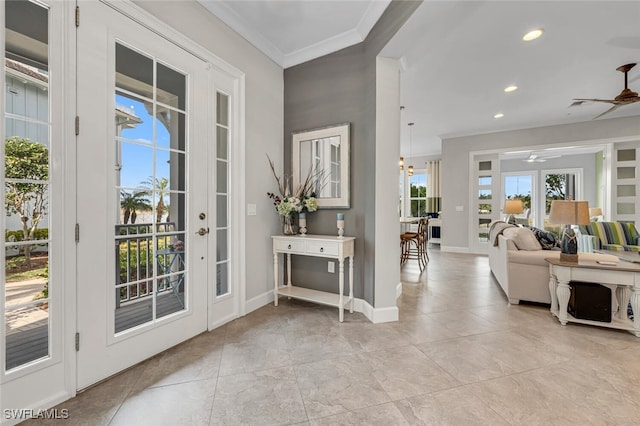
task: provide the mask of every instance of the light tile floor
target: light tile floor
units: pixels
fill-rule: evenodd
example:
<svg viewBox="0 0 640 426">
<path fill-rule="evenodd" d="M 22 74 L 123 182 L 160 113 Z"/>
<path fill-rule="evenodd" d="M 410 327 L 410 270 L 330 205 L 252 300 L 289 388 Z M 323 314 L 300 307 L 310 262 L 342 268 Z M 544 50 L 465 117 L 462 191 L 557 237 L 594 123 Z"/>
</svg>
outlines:
<svg viewBox="0 0 640 426">
<path fill-rule="evenodd" d="M 60 423 L 71 425 L 251 425 L 282 424 L 325 425 L 374 425 L 437 424 L 460 425 L 597 424 L 640 425 L 640 339 L 625 332 L 578 325 L 561 326 L 545 306 L 525 305 L 510 306 L 491 274 L 486 257 L 442 252 L 430 250 L 431 261 L 423 274 L 411 263 L 402 270 L 403 294 L 399 300 L 400 322 L 373 325 L 360 314 L 345 314 L 345 323 L 338 323 L 336 309 L 283 299 L 277 309 L 271 304 L 212 332 L 202 334 L 84 392 L 57 407 L 69 409 L 71 418 Z"/>
</svg>

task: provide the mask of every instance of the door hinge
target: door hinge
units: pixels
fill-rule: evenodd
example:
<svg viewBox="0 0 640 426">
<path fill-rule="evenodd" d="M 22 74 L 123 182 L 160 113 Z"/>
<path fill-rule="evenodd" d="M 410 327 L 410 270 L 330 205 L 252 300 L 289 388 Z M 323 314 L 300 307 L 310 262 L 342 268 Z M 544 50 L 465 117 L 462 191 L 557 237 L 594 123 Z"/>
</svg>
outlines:
<svg viewBox="0 0 640 426">
<path fill-rule="evenodd" d="M 76 332 L 75 337 L 75 350 L 78 351 L 79 351 L 80 343 L 80 337 L 79 332 Z"/>
<path fill-rule="evenodd" d="M 75 26 L 78 27 L 79 27 L 80 23 L 80 10 L 79 6 L 76 6 L 75 13 Z"/>
<path fill-rule="evenodd" d="M 80 224 L 76 223 L 75 228 L 75 242 L 78 243 L 80 238 L 80 232 L 79 225 Z"/>
<path fill-rule="evenodd" d="M 76 116 L 75 121 L 75 135 L 78 136 L 80 131 L 80 121 L 79 116 Z"/>
</svg>

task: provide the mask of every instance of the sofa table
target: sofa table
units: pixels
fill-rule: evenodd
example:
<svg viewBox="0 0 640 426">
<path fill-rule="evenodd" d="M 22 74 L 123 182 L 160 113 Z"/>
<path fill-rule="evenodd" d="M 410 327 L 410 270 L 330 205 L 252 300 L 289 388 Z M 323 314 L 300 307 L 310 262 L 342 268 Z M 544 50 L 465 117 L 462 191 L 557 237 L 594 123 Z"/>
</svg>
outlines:
<svg viewBox="0 0 640 426">
<path fill-rule="evenodd" d="M 580 260 L 576 263 L 559 261 L 559 259 L 545 258 L 549 265 L 549 272 L 550 276 L 549 287 L 551 298 L 551 313 L 556 316 L 562 325 L 572 322 L 629 331 L 637 337 L 640 337 L 640 265 L 628 262 L 620 262 L 615 265 L 605 265 L 593 260 Z M 570 296 L 570 289 L 569 284 L 571 280 L 599 283 L 614 289 L 619 307 L 617 314 L 613 314 L 611 323 L 580 319 L 574 317 L 568 313 L 568 304 Z M 627 315 L 627 307 L 630 300 L 634 315 L 634 321 L 630 320 Z"/>
<path fill-rule="evenodd" d="M 353 291 L 354 251 L 354 245 L 355 237 L 345 237 L 312 235 L 272 236 L 273 242 L 274 272 L 274 305 L 278 307 L 278 299 L 279 295 L 285 296 L 331 306 L 337 307 L 339 311 L 339 321 L 344 322 L 344 307 L 349 304 L 350 313 L 353 313 L 354 303 Z M 337 259 L 339 264 L 339 282 L 337 294 L 292 285 L 291 278 L 291 254 L 298 255 Z M 279 287 L 278 257 L 280 253 L 287 255 L 287 284 Z M 349 258 L 349 296 L 345 299 L 344 292 L 344 258 Z"/>
</svg>

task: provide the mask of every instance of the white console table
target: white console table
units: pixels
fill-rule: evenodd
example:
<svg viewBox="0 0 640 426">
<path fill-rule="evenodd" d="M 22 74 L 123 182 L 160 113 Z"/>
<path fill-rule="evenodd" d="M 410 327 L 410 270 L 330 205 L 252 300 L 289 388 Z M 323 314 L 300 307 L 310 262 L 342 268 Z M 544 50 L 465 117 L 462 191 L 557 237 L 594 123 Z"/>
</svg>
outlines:
<svg viewBox="0 0 640 426">
<path fill-rule="evenodd" d="M 354 245 L 355 237 L 346 237 L 311 235 L 302 236 L 298 235 L 289 236 L 279 235 L 272 236 L 273 242 L 274 270 L 274 305 L 278 307 L 278 299 L 279 295 L 285 296 L 331 306 L 337 307 L 339 311 L 339 321 L 343 323 L 344 315 L 343 308 L 349 304 L 349 311 L 353 314 L 354 300 L 353 295 Z M 293 285 L 291 281 L 291 254 L 298 255 L 337 259 L 339 266 L 338 270 L 339 278 L 338 294 L 315 290 Z M 279 286 L 278 253 L 287 254 L 287 286 Z M 344 258 L 349 258 L 349 294 L 348 298 L 344 296 Z"/>
<path fill-rule="evenodd" d="M 551 298 L 551 314 L 557 317 L 562 325 L 572 322 L 629 331 L 637 337 L 640 337 L 640 282 L 640 266 L 634 263 L 622 261 L 615 265 L 604 265 L 592 260 L 580 260 L 576 263 L 564 262 L 557 259 L 547 258 L 545 259 L 549 264 L 550 278 L 549 287 Z M 617 314 L 612 315 L 612 322 L 604 322 L 579 319 L 574 317 L 568 313 L 568 303 L 571 293 L 569 283 L 573 280 L 599 283 L 614 289 L 619 308 Z M 627 308 L 630 301 L 634 315 L 633 322 L 628 318 Z"/>
</svg>

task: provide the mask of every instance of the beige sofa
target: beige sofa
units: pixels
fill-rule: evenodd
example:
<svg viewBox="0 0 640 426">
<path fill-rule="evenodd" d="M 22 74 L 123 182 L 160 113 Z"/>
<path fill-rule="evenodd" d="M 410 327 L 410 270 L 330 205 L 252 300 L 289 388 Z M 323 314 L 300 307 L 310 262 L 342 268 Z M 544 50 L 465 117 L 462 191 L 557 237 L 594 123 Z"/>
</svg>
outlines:
<svg viewBox="0 0 640 426">
<path fill-rule="evenodd" d="M 518 238 L 511 235 L 505 235 L 505 229 L 513 225 L 502 226 L 500 222 L 491 226 L 489 245 L 489 263 L 491 271 L 502 288 L 510 304 L 518 304 L 521 300 L 525 301 L 551 304 L 549 289 L 549 267 L 546 258 L 559 258 L 560 250 L 549 250 L 535 249 L 534 244 L 520 250 L 517 245 Z M 580 258 L 614 261 L 618 261 L 617 257 L 603 254 L 589 253 L 579 253 Z M 530 231 L 525 227 L 520 233 Z"/>
</svg>

